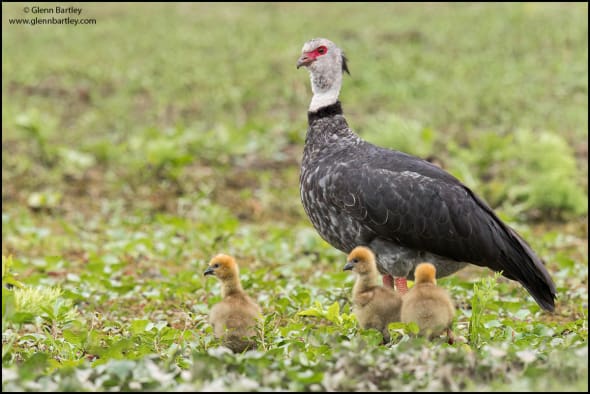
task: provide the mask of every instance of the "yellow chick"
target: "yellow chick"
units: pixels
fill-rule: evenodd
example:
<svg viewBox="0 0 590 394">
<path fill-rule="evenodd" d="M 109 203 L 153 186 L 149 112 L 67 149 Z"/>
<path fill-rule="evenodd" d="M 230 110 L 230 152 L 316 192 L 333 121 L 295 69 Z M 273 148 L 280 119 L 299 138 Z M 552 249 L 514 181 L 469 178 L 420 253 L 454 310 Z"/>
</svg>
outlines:
<svg viewBox="0 0 590 394">
<path fill-rule="evenodd" d="M 352 301 L 353 303 L 353 311 L 362 329 L 372 328 L 376 329 L 382 333 L 384 343 L 391 341 L 388 329 L 389 322 L 396 322 L 400 321 L 400 310 L 402 303 L 402 297 L 396 292 L 390 288 L 386 288 L 380 285 L 380 275 L 377 269 L 375 255 L 369 248 L 359 246 L 352 250 L 349 255 L 344 270 L 352 270 L 357 276 L 353 289 Z"/>
<path fill-rule="evenodd" d="M 436 282 L 436 270 L 435 266 L 429 263 L 422 263 L 417 266 L 414 274 L 415 278 L 415 285 L 403 296 L 403 304 L 401 310 L 401 321 L 405 323 L 413 322 L 417 323 L 420 329 L 420 334 L 432 338 L 439 335 L 445 330 L 450 344 L 454 341 L 451 328 L 455 312 L 455 308 L 448 294 L 443 288 L 437 287 Z"/>
<path fill-rule="evenodd" d="M 223 254 L 219 254 L 211 259 L 203 275 L 215 275 L 221 283 L 222 300 L 211 308 L 209 322 L 213 327 L 215 336 L 222 339 L 222 343 L 234 352 L 242 352 L 255 346 L 256 325 L 262 314 L 260 307 L 244 292 L 240 282 L 238 265 L 233 257 Z"/>
</svg>

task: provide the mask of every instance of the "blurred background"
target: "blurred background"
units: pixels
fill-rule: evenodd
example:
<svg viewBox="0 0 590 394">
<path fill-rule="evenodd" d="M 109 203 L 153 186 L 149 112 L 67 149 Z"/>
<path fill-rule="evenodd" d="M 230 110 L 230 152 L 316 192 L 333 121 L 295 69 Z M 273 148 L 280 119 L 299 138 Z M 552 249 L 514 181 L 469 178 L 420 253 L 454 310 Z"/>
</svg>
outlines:
<svg viewBox="0 0 590 394">
<path fill-rule="evenodd" d="M 490 204 L 520 218 L 542 220 L 584 215 L 587 210 L 587 6 L 582 4 L 519 4 L 490 6 L 483 4 L 196 4 L 82 4 L 80 17 L 96 19 L 96 25 L 53 25 L 19 26 L 7 23 L 12 18 L 49 15 L 24 13 L 22 4 L 3 4 L 3 158 L 3 203 L 27 202 L 32 207 L 94 212 L 103 197 L 124 199 L 126 203 L 148 209 L 178 211 L 178 197 L 203 193 L 241 219 L 264 220 L 266 216 L 283 221 L 302 219 L 295 175 L 306 131 L 306 111 L 311 95 L 307 72 L 294 67 L 304 41 L 323 35 L 340 45 L 350 59 L 351 77 L 346 76 L 341 97 L 351 127 L 370 141 L 435 160 L 483 195 Z"/>
<path fill-rule="evenodd" d="M 293 240 L 305 250 L 331 251 L 314 233 L 301 207 L 298 189 L 299 164 L 306 131 L 306 111 L 311 95 L 307 71 L 294 68 L 304 41 L 321 35 L 335 41 L 347 54 L 352 75 L 345 77 L 341 97 L 350 126 L 369 141 L 430 159 L 454 174 L 484 198 L 513 226 L 523 226 L 526 237 L 554 237 L 563 232 L 587 240 L 588 111 L 587 4 L 562 4 L 324 4 L 257 3 L 253 4 L 80 4 L 81 14 L 64 16 L 93 19 L 95 24 L 18 26 L 11 19 L 53 16 L 31 11 L 34 4 L 3 4 L 2 152 L 3 250 L 28 267 L 32 260 L 45 267 L 47 256 L 66 257 L 65 267 L 109 250 L 117 255 L 117 247 L 136 253 L 137 238 L 156 260 L 172 255 L 174 264 L 207 257 L 221 249 L 258 259 L 296 259 L 302 250 L 289 246 Z M 178 226 L 184 240 L 176 244 L 154 234 L 162 222 Z M 272 237 L 284 239 L 285 247 L 265 252 L 264 244 L 273 244 Z M 140 228 L 142 234 L 125 241 L 123 234 Z M 151 241 L 161 239 L 160 251 Z"/>
</svg>

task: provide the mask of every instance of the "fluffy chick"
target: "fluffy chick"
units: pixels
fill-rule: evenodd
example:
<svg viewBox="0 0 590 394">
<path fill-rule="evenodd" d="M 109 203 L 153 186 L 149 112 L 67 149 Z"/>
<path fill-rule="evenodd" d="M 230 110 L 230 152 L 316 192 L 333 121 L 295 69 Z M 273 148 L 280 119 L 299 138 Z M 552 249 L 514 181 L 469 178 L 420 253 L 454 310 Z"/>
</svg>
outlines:
<svg viewBox="0 0 590 394">
<path fill-rule="evenodd" d="M 436 270 L 435 266 L 429 263 L 422 263 L 417 266 L 414 274 L 415 278 L 415 285 L 403 296 L 403 304 L 401 310 L 401 321 L 405 323 L 413 322 L 417 323 L 420 329 L 420 335 L 424 335 L 432 338 L 439 335 L 445 330 L 450 344 L 454 341 L 451 328 L 455 312 L 455 308 L 448 294 L 443 288 L 437 287 L 436 282 Z"/>
<path fill-rule="evenodd" d="M 255 347 L 256 324 L 262 313 L 260 308 L 244 291 L 240 283 L 238 265 L 233 257 L 224 254 L 220 254 L 211 259 L 203 275 L 215 275 L 221 283 L 222 300 L 211 308 L 209 322 L 213 327 L 215 336 L 222 339 L 222 343 L 234 352 L 240 352 Z"/>
<path fill-rule="evenodd" d="M 390 288 L 386 288 L 380 285 L 380 275 L 377 269 L 375 255 L 369 248 L 359 246 L 352 250 L 349 255 L 344 270 L 352 270 L 357 276 L 353 289 L 352 301 L 353 303 L 353 311 L 362 329 L 373 328 L 381 332 L 385 343 L 390 342 L 390 335 L 388 329 L 388 323 L 400 321 L 400 310 L 402 303 L 402 297 L 396 292 Z"/>
</svg>

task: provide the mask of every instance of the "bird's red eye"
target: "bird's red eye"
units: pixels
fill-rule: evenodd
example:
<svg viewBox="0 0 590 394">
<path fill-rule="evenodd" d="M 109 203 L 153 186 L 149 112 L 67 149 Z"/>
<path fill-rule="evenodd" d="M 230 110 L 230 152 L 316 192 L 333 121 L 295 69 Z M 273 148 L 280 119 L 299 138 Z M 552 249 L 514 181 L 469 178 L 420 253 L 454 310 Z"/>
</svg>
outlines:
<svg viewBox="0 0 590 394">
<path fill-rule="evenodd" d="M 324 46 L 320 46 L 322 47 L 317 48 L 317 53 L 321 55 L 325 54 L 327 52 L 327 48 Z"/>
</svg>

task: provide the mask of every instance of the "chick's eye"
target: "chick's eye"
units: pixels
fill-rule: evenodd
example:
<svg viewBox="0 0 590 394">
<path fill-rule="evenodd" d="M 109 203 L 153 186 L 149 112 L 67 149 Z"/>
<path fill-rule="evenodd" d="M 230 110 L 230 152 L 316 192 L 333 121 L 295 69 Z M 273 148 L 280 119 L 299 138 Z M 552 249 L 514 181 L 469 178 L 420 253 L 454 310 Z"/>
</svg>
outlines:
<svg viewBox="0 0 590 394">
<path fill-rule="evenodd" d="M 320 54 L 325 54 L 327 50 L 326 47 L 322 46 L 318 48 L 317 51 Z"/>
<path fill-rule="evenodd" d="M 356 264 L 357 263 L 360 261 L 356 258 L 355 258 L 351 261 Z"/>
<path fill-rule="evenodd" d="M 218 268 L 219 267 L 219 263 L 215 263 L 213 266 L 213 268 Z"/>
</svg>

